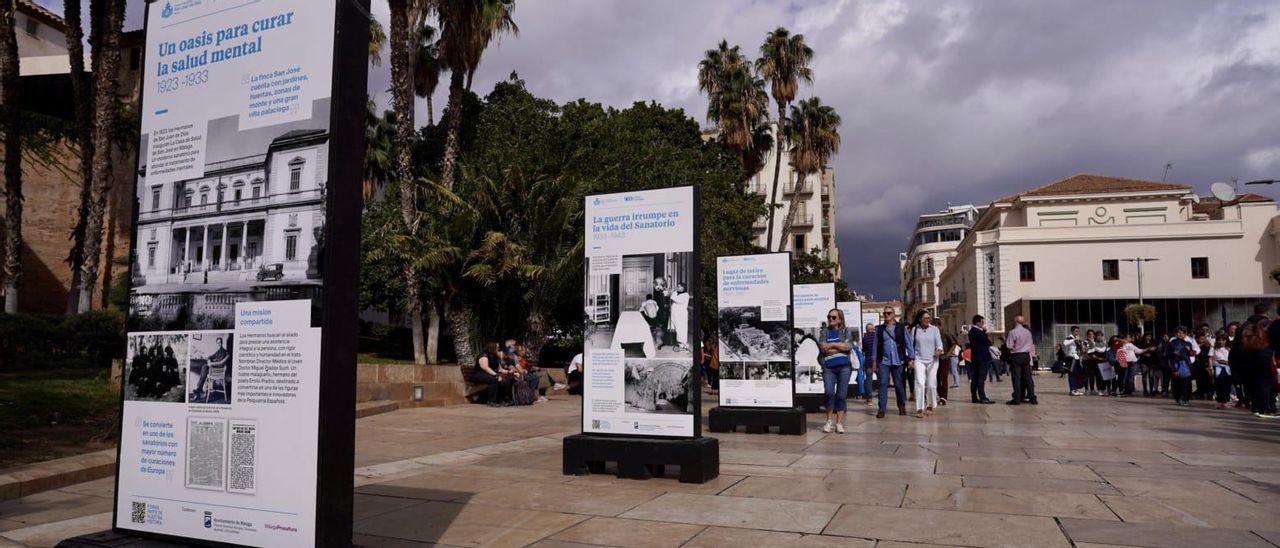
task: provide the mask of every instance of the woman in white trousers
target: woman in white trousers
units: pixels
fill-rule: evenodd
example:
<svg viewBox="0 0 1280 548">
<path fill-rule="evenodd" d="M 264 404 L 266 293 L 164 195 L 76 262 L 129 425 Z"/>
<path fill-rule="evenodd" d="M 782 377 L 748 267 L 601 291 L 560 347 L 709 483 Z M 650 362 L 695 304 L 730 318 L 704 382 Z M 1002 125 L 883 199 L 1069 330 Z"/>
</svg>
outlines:
<svg viewBox="0 0 1280 548">
<path fill-rule="evenodd" d="M 934 408 L 938 405 L 937 376 L 940 358 L 945 349 L 940 330 L 931 324 L 931 315 L 927 312 L 920 312 L 912 329 L 915 348 L 915 358 L 914 365 L 916 416 L 922 418 L 933 413 Z"/>
</svg>

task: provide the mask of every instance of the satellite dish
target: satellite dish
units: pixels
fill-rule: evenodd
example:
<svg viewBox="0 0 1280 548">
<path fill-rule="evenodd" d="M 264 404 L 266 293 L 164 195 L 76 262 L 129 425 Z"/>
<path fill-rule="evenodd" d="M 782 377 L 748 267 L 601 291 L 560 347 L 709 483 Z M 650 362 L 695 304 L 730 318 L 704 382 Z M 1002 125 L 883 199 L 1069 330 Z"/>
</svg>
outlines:
<svg viewBox="0 0 1280 548">
<path fill-rule="evenodd" d="M 1237 197 L 1236 191 L 1230 184 L 1223 182 L 1216 182 L 1211 185 L 1210 189 L 1215 198 L 1216 198 L 1222 202 L 1227 202 L 1234 201 Z"/>
<path fill-rule="evenodd" d="M 1201 200 L 1200 196 L 1195 194 L 1191 194 L 1190 199 L 1194 204 L 1198 204 L 1202 201 Z"/>
</svg>

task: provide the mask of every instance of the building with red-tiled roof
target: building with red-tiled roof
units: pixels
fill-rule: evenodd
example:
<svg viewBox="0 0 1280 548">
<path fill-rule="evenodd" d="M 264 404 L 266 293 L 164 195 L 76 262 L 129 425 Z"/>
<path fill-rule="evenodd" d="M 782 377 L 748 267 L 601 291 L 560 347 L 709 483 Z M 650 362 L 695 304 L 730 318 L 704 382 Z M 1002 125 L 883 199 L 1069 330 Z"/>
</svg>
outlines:
<svg viewBox="0 0 1280 548">
<path fill-rule="evenodd" d="M 956 254 L 938 278 L 937 313 L 956 334 L 976 314 L 982 314 L 996 331 L 1003 331 L 1018 314 L 1027 318 L 1043 356 L 1053 359 L 1055 344 L 1073 324 L 1111 334 L 1142 331 L 1168 334 L 1178 325 L 1220 324 L 1244 318 L 1254 301 L 1280 297 L 1280 288 L 1269 272 L 1280 263 L 1280 247 L 1270 228 L 1278 211 L 1274 199 L 1248 193 L 1229 203 L 1198 196 L 1191 185 L 1088 174 L 1078 174 L 993 201 L 956 248 Z M 1137 259 L 1155 259 L 1142 262 L 1142 300 L 1157 307 L 1157 319 L 1142 326 L 1130 325 L 1123 312 L 1126 305 L 1140 301 Z"/>
</svg>

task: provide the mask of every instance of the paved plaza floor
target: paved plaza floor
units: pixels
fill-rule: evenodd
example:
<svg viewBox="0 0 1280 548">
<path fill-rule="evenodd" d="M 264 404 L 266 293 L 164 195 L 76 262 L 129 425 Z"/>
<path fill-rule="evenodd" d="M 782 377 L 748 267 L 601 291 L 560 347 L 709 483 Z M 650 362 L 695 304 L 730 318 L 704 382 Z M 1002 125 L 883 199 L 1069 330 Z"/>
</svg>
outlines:
<svg viewBox="0 0 1280 548">
<path fill-rule="evenodd" d="M 770 546 L 815 547 L 1023 546 L 1280 547 L 1280 425 L 1239 411 L 1217 411 L 1206 401 L 1181 409 L 1168 400 L 1066 397 L 1065 382 L 1044 372 L 1038 378 L 1040 406 L 972 405 L 962 396 L 928 419 L 896 416 L 875 420 L 873 407 L 852 405 L 848 434 L 822 434 L 820 416 L 811 414 L 808 436 L 721 434 L 721 477 L 705 485 L 680 484 L 673 479 L 620 480 L 606 474 L 578 477 L 561 475 L 560 439 L 578 431 L 580 398 L 563 395 L 531 408 L 452 407 L 402 410 L 358 421 L 355 515 L 356 544 L 367 546 L 509 546 L 572 547 L 594 545 L 638 547 Z M 0 503 L 0 544 L 49 545 L 64 537 L 108 528 L 112 481 L 107 479 Z M 989 394 L 1008 396 L 1008 381 L 989 385 Z"/>
</svg>

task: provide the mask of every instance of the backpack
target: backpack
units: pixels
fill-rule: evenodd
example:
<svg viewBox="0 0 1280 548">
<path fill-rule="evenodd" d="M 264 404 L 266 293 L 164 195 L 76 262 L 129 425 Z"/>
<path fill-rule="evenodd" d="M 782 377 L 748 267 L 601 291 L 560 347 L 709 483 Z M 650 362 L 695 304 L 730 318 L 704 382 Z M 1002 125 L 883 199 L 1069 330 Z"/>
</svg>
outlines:
<svg viewBox="0 0 1280 548">
<path fill-rule="evenodd" d="M 1243 350 L 1250 352 L 1258 352 L 1267 350 L 1269 346 L 1268 333 L 1271 322 L 1269 318 L 1262 318 L 1254 322 L 1249 322 L 1245 324 L 1241 335 L 1242 339 L 1241 346 Z"/>
<path fill-rule="evenodd" d="M 513 404 L 518 406 L 531 405 L 536 401 L 538 396 L 536 390 L 524 379 L 515 379 L 513 389 Z"/>
</svg>

